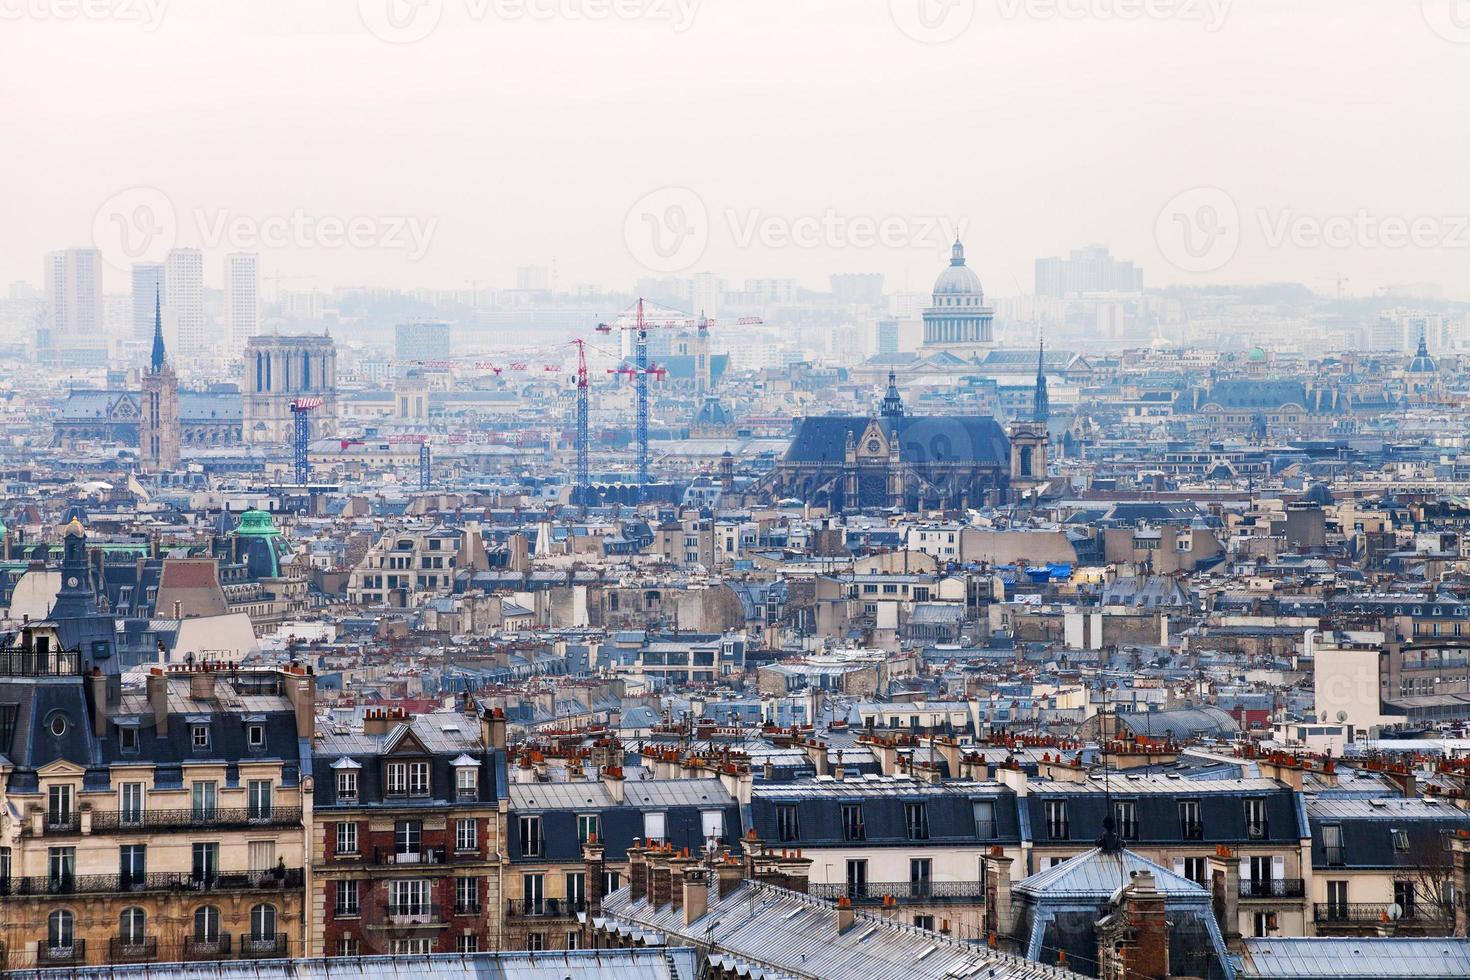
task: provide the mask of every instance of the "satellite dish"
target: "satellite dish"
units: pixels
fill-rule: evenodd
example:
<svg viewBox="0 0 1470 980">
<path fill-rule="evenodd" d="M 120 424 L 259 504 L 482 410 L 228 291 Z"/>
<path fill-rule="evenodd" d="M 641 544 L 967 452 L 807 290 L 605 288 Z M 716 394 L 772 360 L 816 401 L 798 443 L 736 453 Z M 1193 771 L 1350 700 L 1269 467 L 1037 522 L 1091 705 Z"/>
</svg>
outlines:
<svg viewBox="0 0 1470 980">
<path fill-rule="evenodd" d="M 1338 722 L 1346 722 L 1348 718 L 1348 713 L 1344 710 L 1339 710 L 1337 713 L 1336 718 Z"/>
<path fill-rule="evenodd" d="M 1391 903 L 1386 910 L 1388 916 L 1391 921 L 1396 921 L 1400 919 L 1403 913 L 1402 907 L 1396 903 Z"/>
</svg>

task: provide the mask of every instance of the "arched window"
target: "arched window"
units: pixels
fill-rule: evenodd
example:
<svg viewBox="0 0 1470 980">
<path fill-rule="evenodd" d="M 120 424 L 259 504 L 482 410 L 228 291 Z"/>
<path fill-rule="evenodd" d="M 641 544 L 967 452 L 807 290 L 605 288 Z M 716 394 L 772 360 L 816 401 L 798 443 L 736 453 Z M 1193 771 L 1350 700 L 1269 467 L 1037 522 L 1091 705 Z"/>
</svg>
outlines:
<svg viewBox="0 0 1470 980">
<path fill-rule="evenodd" d="M 68 949 L 74 947 L 75 935 L 75 921 L 74 914 L 68 910 L 61 909 L 51 912 L 48 918 L 48 927 L 47 944 L 49 949 Z"/>
<path fill-rule="evenodd" d="M 273 905 L 265 904 L 260 904 L 253 907 L 251 911 L 251 939 L 256 940 L 273 940 L 276 935 L 276 911 Z"/>
<path fill-rule="evenodd" d="M 142 945 L 146 935 L 146 911 L 140 907 L 128 907 L 122 910 L 119 920 L 119 938 L 124 945 Z"/>
<path fill-rule="evenodd" d="M 194 928 L 193 937 L 196 942 L 207 943 L 217 942 L 220 936 L 221 914 L 219 908 L 212 906 L 201 906 L 194 912 Z"/>
</svg>

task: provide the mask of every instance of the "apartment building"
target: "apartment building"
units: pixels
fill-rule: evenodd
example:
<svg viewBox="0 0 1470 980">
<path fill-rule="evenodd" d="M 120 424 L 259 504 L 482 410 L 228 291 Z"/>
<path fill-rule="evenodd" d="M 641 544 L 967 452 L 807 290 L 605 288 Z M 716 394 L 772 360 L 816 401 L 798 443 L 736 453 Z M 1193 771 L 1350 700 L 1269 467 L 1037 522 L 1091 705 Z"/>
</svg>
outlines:
<svg viewBox="0 0 1470 980">
<path fill-rule="evenodd" d="M 1111 815 L 1121 844 L 1142 857 L 1204 886 L 1215 887 L 1209 868 L 1209 858 L 1229 853 L 1231 871 L 1220 898 L 1236 908 L 1234 919 L 1238 936 L 1307 936 L 1309 928 L 1307 897 L 1312 871 L 1311 837 L 1300 793 L 1273 779 L 1197 779 L 1172 774 L 1112 773 L 1105 779 L 1099 775 L 1023 783 L 1030 833 L 1030 867 L 1037 872 L 1092 848 L 1104 833 L 1104 819 Z"/>
<path fill-rule="evenodd" d="M 104 650 L 67 644 L 58 624 L 35 623 L 0 653 L 0 741 L 4 741 L 0 902 L 6 967 L 47 967 L 191 960 L 256 959 L 301 954 L 306 912 L 302 899 L 306 815 L 302 803 L 301 740 L 311 734 L 315 678 L 304 669 L 246 671 L 205 666 L 151 671 L 143 692 L 123 694 L 97 658 Z"/>
<path fill-rule="evenodd" d="M 436 712 L 411 718 L 398 709 L 375 709 L 366 714 L 363 733 L 335 732 L 317 738 L 313 754 L 315 819 L 312 827 L 310 903 L 314 913 L 308 946 L 313 956 L 410 955 L 475 952 L 500 948 L 500 864 L 506 808 L 505 715 L 499 708 L 484 712 L 469 700 L 462 712 Z"/>
<path fill-rule="evenodd" d="M 1007 788 L 995 782 L 950 782 L 934 785 L 913 779 L 885 777 L 839 780 L 823 776 L 810 783 L 755 786 L 750 805 L 752 831 L 769 848 L 796 851 L 811 860 L 808 892 L 832 900 L 846 898 L 856 907 L 895 907 L 902 921 L 926 929 L 943 930 L 962 939 L 984 939 L 984 862 L 997 850 L 1018 861 L 1023 854 L 1019 799 Z"/>
<path fill-rule="evenodd" d="M 1377 935 L 1387 921 L 1397 935 L 1452 935 L 1456 884 L 1451 841 L 1470 832 L 1470 814 L 1438 799 L 1331 798 L 1311 797 L 1305 803 L 1312 834 L 1313 889 L 1311 897 L 1314 932 L 1319 935 Z"/>
<path fill-rule="evenodd" d="M 461 529 L 436 525 L 429 527 L 391 529 L 379 539 L 352 571 L 347 588 L 349 601 L 363 605 L 387 605 L 397 608 L 413 608 L 424 597 L 450 592 L 458 569 L 467 566 L 467 534 Z"/>
<path fill-rule="evenodd" d="M 666 847 L 694 854 L 735 848 L 741 837 L 740 804 L 722 778 L 625 779 L 621 767 L 605 767 L 592 779 L 575 766 L 563 781 L 539 781 L 535 764 L 526 765 L 526 779 L 510 785 L 511 804 L 506 843 L 504 948 L 533 950 L 578 948 L 581 939 L 577 915 L 588 909 L 590 889 L 601 887 L 596 896 L 610 894 L 626 883 L 630 850 L 641 846 Z M 589 882 L 584 846 L 597 845 L 601 881 Z"/>
</svg>

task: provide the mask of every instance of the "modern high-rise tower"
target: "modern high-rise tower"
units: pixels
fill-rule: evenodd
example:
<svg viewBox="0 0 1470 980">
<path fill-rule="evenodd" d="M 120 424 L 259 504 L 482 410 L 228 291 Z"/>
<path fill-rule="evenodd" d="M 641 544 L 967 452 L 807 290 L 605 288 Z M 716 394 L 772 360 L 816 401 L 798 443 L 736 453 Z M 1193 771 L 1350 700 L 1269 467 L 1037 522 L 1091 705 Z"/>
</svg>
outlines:
<svg viewBox="0 0 1470 980">
<path fill-rule="evenodd" d="M 169 251 L 166 258 L 164 305 L 166 316 L 165 324 L 172 348 L 180 358 L 196 356 L 206 352 L 208 346 L 204 318 L 203 291 L 203 260 L 201 250 L 190 248 L 176 248 Z"/>
<path fill-rule="evenodd" d="M 243 350 L 249 339 L 259 333 L 259 257 L 257 253 L 236 252 L 226 256 L 224 281 L 225 305 L 225 332 L 229 340 L 229 352 L 231 356 Z"/>
<path fill-rule="evenodd" d="M 53 343 L 59 346 L 71 346 L 68 342 L 79 339 L 96 340 L 102 332 L 103 314 L 102 260 L 100 251 L 94 248 L 70 248 L 47 254 L 45 264 L 45 287 L 51 322 Z"/>
</svg>

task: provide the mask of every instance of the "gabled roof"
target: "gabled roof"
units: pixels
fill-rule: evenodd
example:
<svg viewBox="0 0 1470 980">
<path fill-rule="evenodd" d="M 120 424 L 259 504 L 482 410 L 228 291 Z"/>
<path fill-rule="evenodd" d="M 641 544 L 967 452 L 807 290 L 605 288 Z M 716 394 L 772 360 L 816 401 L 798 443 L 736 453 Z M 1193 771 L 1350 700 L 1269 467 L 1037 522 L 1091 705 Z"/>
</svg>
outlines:
<svg viewBox="0 0 1470 980">
<path fill-rule="evenodd" d="M 1209 901 L 1209 893 L 1199 884 L 1145 858 L 1130 850 L 1124 849 L 1110 853 L 1096 847 L 1024 879 L 1013 886 L 1013 892 L 1034 897 L 1038 901 L 1088 899 L 1105 900 L 1131 881 L 1134 875 L 1144 872 L 1154 875 L 1156 889 L 1170 899 Z"/>
</svg>

